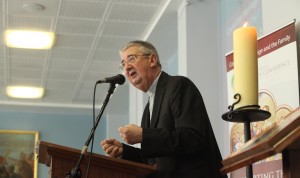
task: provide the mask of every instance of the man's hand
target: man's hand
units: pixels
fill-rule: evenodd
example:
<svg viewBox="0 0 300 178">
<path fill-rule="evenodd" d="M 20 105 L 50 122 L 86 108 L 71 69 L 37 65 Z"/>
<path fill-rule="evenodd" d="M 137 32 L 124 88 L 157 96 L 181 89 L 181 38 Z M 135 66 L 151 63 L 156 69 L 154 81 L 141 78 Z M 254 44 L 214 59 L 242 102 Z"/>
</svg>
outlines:
<svg viewBox="0 0 300 178">
<path fill-rule="evenodd" d="M 121 143 L 115 139 L 113 138 L 109 139 L 107 139 L 100 142 L 102 143 L 100 143 L 103 149 L 106 153 L 108 155 L 112 157 L 117 157 L 115 158 L 122 157 L 123 151 L 123 147 L 122 143 Z"/>
<path fill-rule="evenodd" d="M 136 125 L 132 124 L 131 124 L 129 125 L 128 125 L 121 127 L 118 129 L 121 137 L 125 140 L 124 141 L 128 143 L 128 144 L 132 144 L 141 143 L 142 141 L 142 128 Z"/>
</svg>

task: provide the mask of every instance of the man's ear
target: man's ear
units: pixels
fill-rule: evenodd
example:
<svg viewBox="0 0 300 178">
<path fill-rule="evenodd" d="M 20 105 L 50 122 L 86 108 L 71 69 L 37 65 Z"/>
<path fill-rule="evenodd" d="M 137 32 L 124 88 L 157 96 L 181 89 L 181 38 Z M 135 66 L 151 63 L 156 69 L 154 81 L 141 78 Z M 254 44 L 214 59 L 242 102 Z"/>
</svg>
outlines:
<svg viewBox="0 0 300 178">
<path fill-rule="evenodd" d="M 150 54 L 150 66 L 153 67 L 157 66 L 158 62 L 157 56 L 156 56 L 152 54 L 151 56 Z"/>
</svg>

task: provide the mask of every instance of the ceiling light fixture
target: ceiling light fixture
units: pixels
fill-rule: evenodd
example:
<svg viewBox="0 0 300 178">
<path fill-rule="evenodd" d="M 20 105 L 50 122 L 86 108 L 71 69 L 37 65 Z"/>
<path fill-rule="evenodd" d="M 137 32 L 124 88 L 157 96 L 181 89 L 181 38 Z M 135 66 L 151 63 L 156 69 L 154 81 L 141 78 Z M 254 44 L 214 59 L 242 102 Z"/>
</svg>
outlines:
<svg viewBox="0 0 300 178">
<path fill-rule="evenodd" d="M 42 11 L 44 10 L 44 6 L 40 4 L 34 3 L 27 3 L 23 5 L 22 8 L 27 11 L 30 12 L 35 12 Z"/>
<path fill-rule="evenodd" d="M 14 98 L 19 98 L 32 99 L 41 98 L 44 94 L 44 88 L 34 87 L 16 86 L 8 86 L 6 90 L 8 96 Z"/>
<path fill-rule="evenodd" d="M 49 49 L 53 46 L 55 35 L 53 32 L 30 31 L 20 30 L 6 30 L 5 33 L 5 42 L 8 47 L 15 48 L 37 49 Z"/>
</svg>

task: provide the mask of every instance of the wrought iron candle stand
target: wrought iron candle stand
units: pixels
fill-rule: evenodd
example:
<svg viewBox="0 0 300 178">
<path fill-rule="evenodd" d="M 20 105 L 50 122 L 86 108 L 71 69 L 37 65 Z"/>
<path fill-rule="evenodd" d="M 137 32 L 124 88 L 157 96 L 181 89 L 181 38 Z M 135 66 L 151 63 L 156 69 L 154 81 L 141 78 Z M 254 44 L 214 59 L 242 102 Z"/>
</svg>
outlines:
<svg viewBox="0 0 300 178">
<path fill-rule="evenodd" d="M 234 110 L 234 106 L 239 103 L 241 99 L 241 95 L 238 93 L 234 95 L 234 99 L 238 100 L 231 105 L 227 107 L 230 110 L 222 115 L 222 119 L 226 121 L 233 122 L 244 123 L 244 136 L 245 142 L 249 141 L 251 139 L 251 135 L 250 124 L 252 122 L 264 121 L 265 120 L 271 116 L 271 113 L 267 111 L 259 109 L 261 107 L 258 105 L 249 105 L 240 107 Z M 246 165 L 246 177 L 249 178 L 253 178 L 253 172 L 252 165 L 248 165 L 247 167 Z"/>
</svg>

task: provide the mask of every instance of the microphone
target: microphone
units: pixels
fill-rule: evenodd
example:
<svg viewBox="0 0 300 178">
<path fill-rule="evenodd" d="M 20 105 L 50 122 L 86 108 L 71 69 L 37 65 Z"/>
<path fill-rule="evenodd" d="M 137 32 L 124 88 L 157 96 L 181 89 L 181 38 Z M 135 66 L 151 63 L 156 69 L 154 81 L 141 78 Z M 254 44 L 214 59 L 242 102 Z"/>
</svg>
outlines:
<svg viewBox="0 0 300 178">
<path fill-rule="evenodd" d="M 104 79 L 100 80 L 97 81 L 97 85 L 99 83 L 110 83 L 117 84 L 121 85 L 125 83 L 125 78 L 122 74 L 118 74 L 118 75 L 112 77 L 108 77 Z"/>
</svg>

